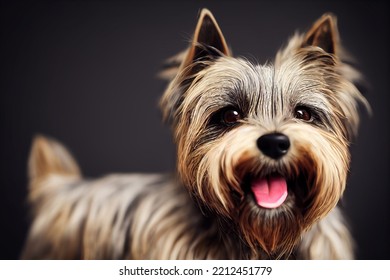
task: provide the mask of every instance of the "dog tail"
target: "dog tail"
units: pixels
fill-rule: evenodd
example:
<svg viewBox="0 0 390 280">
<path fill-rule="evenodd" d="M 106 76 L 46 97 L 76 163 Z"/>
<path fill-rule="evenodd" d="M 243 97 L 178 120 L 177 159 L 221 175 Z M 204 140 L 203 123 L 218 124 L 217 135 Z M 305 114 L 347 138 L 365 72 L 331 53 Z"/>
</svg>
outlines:
<svg viewBox="0 0 390 280">
<path fill-rule="evenodd" d="M 31 191 L 40 186 L 40 182 L 45 179 L 50 175 L 57 175 L 69 177 L 77 179 L 81 178 L 81 175 L 79 167 L 73 157 L 64 146 L 55 140 L 41 135 L 35 136 L 33 141 L 28 164 L 28 173 Z"/>
</svg>

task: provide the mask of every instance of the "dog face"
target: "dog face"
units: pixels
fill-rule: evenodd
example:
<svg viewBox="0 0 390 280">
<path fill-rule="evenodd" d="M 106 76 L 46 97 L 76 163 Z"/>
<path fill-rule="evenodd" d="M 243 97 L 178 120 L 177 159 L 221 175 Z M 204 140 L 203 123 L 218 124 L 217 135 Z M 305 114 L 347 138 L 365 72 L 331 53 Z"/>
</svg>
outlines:
<svg viewBox="0 0 390 280">
<path fill-rule="evenodd" d="M 306 34 L 292 37 L 286 47 L 278 52 L 273 64 L 259 65 L 242 58 L 233 58 L 218 25 L 209 11 L 203 10 L 196 28 L 193 41 L 185 56 L 176 76 L 170 84 L 162 99 L 161 104 L 165 118 L 171 120 L 177 145 L 178 169 L 181 180 L 202 208 L 225 221 L 244 238 L 249 247 L 256 251 L 261 247 L 267 254 L 279 257 L 291 253 L 302 233 L 336 206 L 344 191 L 350 159 L 348 144 L 358 125 L 358 103 L 368 104 L 353 83 L 359 76 L 356 71 L 342 62 L 335 17 L 331 15 L 323 15 Z"/>
</svg>

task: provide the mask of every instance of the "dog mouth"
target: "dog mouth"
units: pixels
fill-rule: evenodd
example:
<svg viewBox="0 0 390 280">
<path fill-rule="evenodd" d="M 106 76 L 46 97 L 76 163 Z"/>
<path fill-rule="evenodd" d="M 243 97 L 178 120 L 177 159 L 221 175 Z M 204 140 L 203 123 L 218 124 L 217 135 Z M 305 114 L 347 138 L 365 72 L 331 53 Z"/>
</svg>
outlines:
<svg viewBox="0 0 390 280">
<path fill-rule="evenodd" d="M 258 207 L 266 209 L 276 209 L 287 203 L 289 201 L 294 200 L 295 204 L 302 205 L 308 195 L 307 181 L 307 177 L 303 174 L 297 177 L 290 178 L 279 173 L 274 173 L 266 175 L 258 176 L 249 173 L 245 178 L 243 188 L 246 194 Z"/>
<path fill-rule="evenodd" d="M 271 209 L 276 208 L 283 204 L 287 198 L 288 194 L 287 180 L 283 176 L 277 175 L 272 175 L 261 178 L 253 178 L 250 182 L 250 187 L 252 194 L 253 192 L 254 199 L 258 206 Z"/>
</svg>

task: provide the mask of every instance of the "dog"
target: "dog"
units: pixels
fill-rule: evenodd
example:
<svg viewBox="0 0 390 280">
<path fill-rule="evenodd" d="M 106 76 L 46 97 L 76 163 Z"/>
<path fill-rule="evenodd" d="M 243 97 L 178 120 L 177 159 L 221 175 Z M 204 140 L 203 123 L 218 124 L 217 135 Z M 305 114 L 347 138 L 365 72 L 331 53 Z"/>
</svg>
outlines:
<svg viewBox="0 0 390 280">
<path fill-rule="evenodd" d="M 278 51 L 273 62 L 262 65 L 244 58 L 233 57 L 220 28 L 211 12 L 203 8 L 189 48 L 172 59 L 163 75 L 171 80 L 160 102 L 164 121 L 172 127 L 174 139 L 177 146 L 177 172 L 173 174 L 114 174 L 95 180 L 83 179 L 76 161 L 63 145 L 50 137 L 35 136 L 29 160 L 29 201 L 33 210 L 33 220 L 22 255 L 22 259 L 352 259 L 354 255 L 354 243 L 339 204 L 345 189 L 350 162 L 349 143 L 357 133 L 360 105 L 369 109 L 369 104 L 357 87 L 362 75 L 345 61 L 346 55 L 341 45 L 335 16 L 329 13 L 322 16 L 303 34 L 295 33 L 284 47 Z"/>
</svg>

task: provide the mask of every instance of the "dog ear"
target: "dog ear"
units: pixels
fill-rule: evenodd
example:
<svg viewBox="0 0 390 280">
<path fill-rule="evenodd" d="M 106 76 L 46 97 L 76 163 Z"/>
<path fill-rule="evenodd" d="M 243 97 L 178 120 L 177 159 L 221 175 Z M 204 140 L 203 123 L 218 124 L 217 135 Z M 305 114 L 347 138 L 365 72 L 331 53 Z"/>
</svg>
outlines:
<svg viewBox="0 0 390 280">
<path fill-rule="evenodd" d="M 310 30 L 306 34 L 304 38 L 303 46 L 317 46 L 321 48 L 328 53 L 338 55 L 339 39 L 339 34 L 337 26 L 337 20 L 335 16 L 330 13 L 326 13 L 314 23 Z"/>
<path fill-rule="evenodd" d="M 182 66 L 187 66 L 191 64 L 196 61 L 203 61 L 212 60 L 219 57 L 223 55 L 230 56 L 230 52 L 220 28 L 211 12 L 207 9 L 202 9 L 195 31 L 194 36 L 192 42 Z"/>
<path fill-rule="evenodd" d="M 178 74 L 180 69 L 186 69 L 187 66 L 192 65 L 191 69 L 186 70 L 192 70 L 185 73 L 191 74 L 205 68 L 199 65 L 195 66 L 193 62 L 211 61 L 223 55 L 231 56 L 231 52 L 219 27 L 215 19 L 210 11 L 206 9 L 202 9 L 195 31 L 193 39 L 189 47 L 185 50 L 169 58 L 165 61 L 161 71 L 159 72 L 158 76 L 162 79 L 170 81 Z"/>
<path fill-rule="evenodd" d="M 164 120 L 172 122 L 177 119 L 178 109 L 183 99 L 184 94 L 195 78 L 195 75 L 210 65 L 209 62 L 213 61 L 222 56 L 231 56 L 231 53 L 227 45 L 224 37 L 215 19 L 209 10 L 203 9 L 200 14 L 199 18 L 192 41 L 188 49 L 172 58 L 164 71 L 160 73 L 160 77 L 171 80 L 171 82 L 160 101 L 160 107 L 162 108 Z M 177 67 L 179 61 L 182 63 Z"/>
</svg>

